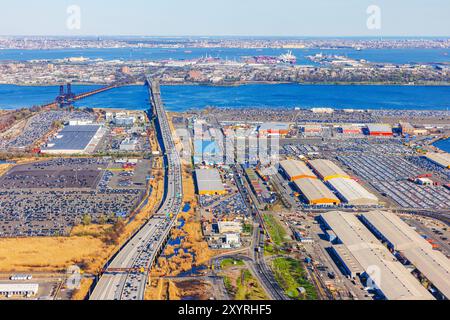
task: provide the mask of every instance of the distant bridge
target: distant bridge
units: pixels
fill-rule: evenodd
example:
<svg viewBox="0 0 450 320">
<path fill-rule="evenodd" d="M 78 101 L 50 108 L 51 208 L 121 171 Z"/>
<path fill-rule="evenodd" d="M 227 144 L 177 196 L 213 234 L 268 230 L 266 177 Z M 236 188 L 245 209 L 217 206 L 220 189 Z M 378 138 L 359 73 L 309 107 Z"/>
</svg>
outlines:
<svg viewBox="0 0 450 320">
<path fill-rule="evenodd" d="M 72 93 L 72 89 L 71 84 L 67 84 L 67 93 L 64 92 L 64 86 L 60 86 L 60 94 L 56 97 L 55 101 L 41 106 L 41 108 L 55 108 L 70 105 L 74 102 L 78 101 L 97 94 L 127 85 L 127 83 L 116 83 L 114 84 L 97 89 L 87 92 L 76 95 L 76 94 Z"/>
</svg>

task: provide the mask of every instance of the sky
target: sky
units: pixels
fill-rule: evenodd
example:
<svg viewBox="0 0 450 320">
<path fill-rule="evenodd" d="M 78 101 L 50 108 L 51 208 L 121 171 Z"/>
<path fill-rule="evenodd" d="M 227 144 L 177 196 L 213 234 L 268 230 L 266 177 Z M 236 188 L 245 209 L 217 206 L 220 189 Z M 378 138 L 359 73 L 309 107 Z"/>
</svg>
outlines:
<svg viewBox="0 0 450 320">
<path fill-rule="evenodd" d="M 0 9 L 0 35 L 91 35 L 95 36 L 110 35 L 180 36 L 187 35 L 236 36 L 420 36 L 450 36 L 450 0 L 220 0 L 29 0 L 1 0 Z M 367 12 L 368 8 L 374 4 L 380 10 Z M 75 5 L 79 10 L 68 12 L 68 8 Z M 368 28 L 368 19 L 372 27 Z"/>
</svg>

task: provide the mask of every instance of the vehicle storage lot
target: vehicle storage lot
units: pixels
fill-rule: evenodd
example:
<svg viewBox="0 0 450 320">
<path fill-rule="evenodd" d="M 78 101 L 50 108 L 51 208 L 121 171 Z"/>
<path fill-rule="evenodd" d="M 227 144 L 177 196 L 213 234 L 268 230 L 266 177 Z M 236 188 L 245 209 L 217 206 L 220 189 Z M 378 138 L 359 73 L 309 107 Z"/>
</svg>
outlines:
<svg viewBox="0 0 450 320">
<path fill-rule="evenodd" d="M 151 161 L 141 160 L 135 169 L 127 171 L 121 169 L 121 166 L 109 161 L 97 159 L 55 159 L 14 168 L 0 180 L 0 237 L 37 236 L 51 236 L 68 234 L 73 226 L 80 223 L 85 216 L 90 216 L 93 222 L 119 216 L 128 216 L 142 200 L 147 186 L 147 178 L 151 173 Z M 137 170 L 140 174 L 129 178 L 130 182 L 118 184 L 118 180 L 129 179 L 120 175 L 125 172 L 129 173 Z"/>
<path fill-rule="evenodd" d="M 387 196 L 393 200 L 399 205 L 404 208 L 421 209 L 446 209 L 450 207 L 450 191 L 441 186 L 426 186 L 418 185 L 408 180 L 410 178 L 414 178 L 427 172 L 400 156 L 368 155 L 351 155 L 349 156 L 338 156 L 337 159 L 349 168 L 351 168 L 355 174 L 371 184 L 379 193 Z"/>
<path fill-rule="evenodd" d="M 60 159 L 17 166 L 0 178 L 0 189 L 48 189 L 71 188 L 84 188 L 95 189 L 96 186 L 101 176 L 102 171 L 99 169 L 106 169 L 108 161 L 93 159 Z"/>
</svg>

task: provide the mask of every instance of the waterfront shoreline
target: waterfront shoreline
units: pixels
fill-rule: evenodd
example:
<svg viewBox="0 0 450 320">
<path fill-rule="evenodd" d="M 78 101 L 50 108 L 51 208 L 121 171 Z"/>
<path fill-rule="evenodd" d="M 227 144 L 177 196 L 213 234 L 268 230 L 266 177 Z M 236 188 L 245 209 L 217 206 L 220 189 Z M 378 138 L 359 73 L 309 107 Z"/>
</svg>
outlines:
<svg viewBox="0 0 450 320">
<path fill-rule="evenodd" d="M 172 111 L 180 111 L 203 108 L 214 106 L 220 108 L 294 108 L 306 109 L 327 107 L 333 109 L 378 110 L 403 110 L 444 111 L 450 108 L 449 90 L 450 86 L 409 86 L 375 85 L 366 86 L 354 85 L 336 85 L 296 83 L 243 83 L 229 86 L 176 83 L 178 84 L 163 84 L 163 98 L 168 108 Z M 128 109 L 133 110 L 144 109 L 148 98 L 143 81 L 119 87 L 75 103 L 76 107 Z M 32 86 L 0 85 L 0 109 L 11 110 L 43 105 L 54 100 L 59 93 L 58 86 Z M 73 91 L 78 94 L 90 91 L 103 85 L 97 84 L 80 85 L 77 83 L 72 86 Z"/>
</svg>

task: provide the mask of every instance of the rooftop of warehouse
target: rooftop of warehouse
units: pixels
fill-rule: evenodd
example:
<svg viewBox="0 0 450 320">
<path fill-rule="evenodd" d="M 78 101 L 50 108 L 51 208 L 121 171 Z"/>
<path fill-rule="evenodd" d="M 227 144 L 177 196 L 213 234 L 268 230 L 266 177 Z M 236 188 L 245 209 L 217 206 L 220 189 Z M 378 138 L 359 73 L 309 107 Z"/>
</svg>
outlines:
<svg viewBox="0 0 450 320">
<path fill-rule="evenodd" d="M 312 170 L 308 168 L 308 167 L 303 161 L 293 160 L 285 160 L 280 162 L 281 167 L 292 177 L 303 175 L 307 175 L 312 177 L 316 177 Z"/>
<path fill-rule="evenodd" d="M 71 126 L 69 125 L 64 128 L 55 138 L 48 142 L 48 146 L 43 150 L 84 150 L 88 145 L 92 139 L 102 127 L 101 125 L 79 125 Z"/>
<path fill-rule="evenodd" d="M 273 122 L 269 122 L 261 125 L 260 125 L 259 129 L 260 131 L 275 130 L 289 130 L 290 126 L 290 124 L 288 123 L 281 123 Z"/>
<path fill-rule="evenodd" d="M 343 195 L 346 199 L 350 200 L 363 199 L 367 199 L 371 200 L 378 201 L 378 198 L 373 194 L 368 191 L 356 181 L 352 179 L 341 178 L 329 179 L 329 183 Z"/>
<path fill-rule="evenodd" d="M 367 212 L 360 214 L 385 237 L 390 242 L 395 245 L 395 249 L 403 253 L 405 257 L 419 269 L 446 297 L 450 297 L 450 260 L 440 252 L 433 250 L 432 246 L 413 229 L 396 215 L 390 212 L 378 211 Z"/>
<path fill-rule="evenodd" d="M 318 160 L 313 160 L 309 161 L 309 164 L 321 175 L 325 178 L 333 176 L 339 176 L 348 177 L 348 174 L 332 161 L 325 159 L 316 159 Z"/>
<path fill-rule="evenodd" d="M 299 179 L 294 182 L 304 195 L 310 200 L 315 200 L 326 199 L 335 200 L 339 203 L 339 200 L 331 190 L 329 190 L 323 182 L 317 179 L 306 178 L 304 179 Z"/>
<path fill-rule="evenodd" d="M 224 190 L 224 188 L 220 174 L 218 170 L 216 169 L 199 169 L 195 170 L 197 184 L 200 191 L 220 191 Z"/>
<path fill-rule="evenodd" d="M 334 231 L 340 240 L 348 249 L 362 267 L 367 272 L 375 270 L 379 270 L 379 277 L 374 277 L 374 281 L 388 300 L 410 300 L 417 299 L 430 300 L 435 299 L 406 268 L 397 261 L 392 253 L 387 250 L 381 243 L 358 219 L 354 214 L 335 211 L 321 214 L 321 216 Z"/>
</svg>

